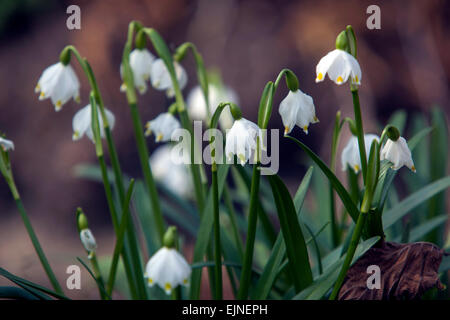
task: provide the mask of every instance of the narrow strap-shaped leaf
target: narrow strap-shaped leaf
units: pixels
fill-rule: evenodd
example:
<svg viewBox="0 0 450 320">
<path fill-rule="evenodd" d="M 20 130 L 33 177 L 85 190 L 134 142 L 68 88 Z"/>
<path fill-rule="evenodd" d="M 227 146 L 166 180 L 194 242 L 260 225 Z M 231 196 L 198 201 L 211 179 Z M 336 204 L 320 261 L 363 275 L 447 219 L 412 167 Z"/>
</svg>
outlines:
<svg viewBox="0 0 450 320">
<path fill-rule="evenodd" d="M 202 261 L 206 252 L 210 238 L 213 225 L 213 215 L 211 214 L 213 207 L 213 201 L 212 194 L 211 191 L 208 195 L 206 204 L 200 225 L 197 235 L 197 239 L 195 244 L 194 249 L 193 263 L 197 263 Z M 190 298 L 194 300 L 199 298 L 201 277 L 202 269 L 196 269 L 192 271 L 191 282 L 191 289 Z M 224 164 L 218 167 L 218 178 L 219 196 L 221 195 L 228 172 L 230 166 L 228 164 Z"/>
<path fill-rule="evenodd" d="M 0 287 L 0 299 L 7 299 L 26 300 L 37 300 L 39 299 L 26 290 L 22 288 L 10 286 L 4 286 Z"/>
<path fill-rule="evenodd" d="M 81 258 L 77 257 L 77 259 L 84 267 L 95 281 L 100 291 L 109 299 L 111 299 L 111 298 L 106 291 L 102 283 L 96 278 L 94 274 L 89 267 Z"/>
<path fill-rule="evenodd" d="M 419 190 L 407 197 L 395 206 L 386 211 L 383 215 L 383 225 L 385 229 L 388 228 L 408 213 L 413 209 L 425 201 L 442 191 L 450 187 L 450 176 L 447 176 L 436 181 L 430 184 Z"/>
<path fill-rule="evenodd" d="M 301 228 L 299 224 L 296 211 L 288 190 L 280 178 L 276 175 L 268 176 L 268 178 L 271 186 L 275 201 L 286 248 L 286 252 L 289 260 L 289 264 L 291 269 L 295 287 L 297 292 L 308 286 L 312 283 L 312 274 L 306 245 Z"/>
<path fill-rule="evenodd" d="M 57 293 L 47 288 L 37 284 L 25 279 L 21 278 L 10 273 L 6 270 L 2 268 L 0 268 L 0 275 L 16 283 L 17 282 L 22 284 L 33 288 L 43 292 L 49 295 L 59 299 L 69 300 L 70 299 L 65 296 Z"/>
<path fill-rule="evenodd" d="M 347 211 L 348 211 L 354 222 L 356 222 L 359 212 L 358 208 L 356 207 L 347 191 L 337 178 L 324 162 L 310 149 L 304 144 L 298 140 L 290 136 L 286 136 L 293 141 L 305 151 L 308 155 L 319 167 L 328 179 L 338 194 L 342 201 Z"/>
<path fill-rule="evenodd" d="M 433 218 L 424 222 L 418 226 L 413 228 L 412 229 L 409 234 L 409 237 L 408 242 L 413 242 L 421 240 L 425 236 L 436 228 L 442 225 L 446 222 L 448 218 L 448 214 L 443 214 L 445 215 L 440 215 Z M 394 239 L 394 242 L 400 242 L 401 238 L 401 236 L 399 236 Z"/>
</svg>

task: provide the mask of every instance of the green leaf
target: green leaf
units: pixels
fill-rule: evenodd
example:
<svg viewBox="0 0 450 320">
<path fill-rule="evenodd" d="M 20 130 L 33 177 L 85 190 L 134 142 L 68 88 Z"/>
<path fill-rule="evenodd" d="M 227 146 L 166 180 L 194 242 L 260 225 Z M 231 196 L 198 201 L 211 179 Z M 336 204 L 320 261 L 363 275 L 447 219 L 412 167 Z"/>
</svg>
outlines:
<svg viewBox="0 0 450 320">
<path fill-rule="evenodd" d="M 274 92 L 275 90 L 273 81 L 269 81 L 266 85 L 261 96 L 259 107 L 258 116 L 258 126 L 263 129 L 267 128 L 268 122 L 270 118 L 272 110 L 272 105 Z"/>
<path fill-rule="evenodd" d="M 282 181 L 277 175 L 269 176 L 268 177 L 274 197 L 277 209 L 278 216 L 280 221 L 281 229 L 286 247 L 286 252 L 289 260 L 289 264 L 291 269 L 295 287 L 297 292 L 305 288 L 312 283 L 312 274 L 306 244 L 298 220 L 297 214 L 292 200 L 288 190 Z"/>
<path fill-rule="evenodd" d="M 94 274 L 89 267 L 81 258 L 77 257 L 77 259 L 85 268 L 91 276 L 96 283 L 99 289 L 103 294 L 104 296 L 109 298 L 110 299 L 112 298 L 107 294 L 106 290 L 101 282 L 96 278 Z"/>
<path fill-rule="evenodd" d="M 296 295 L 293 299 L 296 300 L 317 300 L 322 298 L 331 288 L 335 282 L 338 276 L 346 255 L 344 255 L 324 272 L 324 273 L 314 280 L 313 284 Z M 353 263 L 376 243 L 377 243 L 380 238 L 378 235 L 365 241 L 359 244 L 357 248 L 353 259 Z"/>
<path fill-rule="evenodd" d="M 442 225 L 446 222 L 448 218 L 448 217 L 449 216 L 446 214 L 437 216 L 436 217 L 426 221 L 420 225 L 412 229 L 409 235 L 409 239 L 408 242 L 415 242 L 423 239 L 424 235 L 425 236 L 436 228 Z M 394 240 L 394 242 L 400 242 L 401 238 L 401 236 L 397 236 Z"/>
<path fill-rule="evenodd" d="M 213 227 L 213 216 L 211 213 L 213 209 L 213 201 L 212 192 L 209 192 L 205 208 L 197 235 L 197 239 L 194 248 L 193 263 L 197 263 L 203 261 L 211 236 L 211 232 Z M 201 274 L 203 270 L 197 269 L 192 271 L 191 282 L 191 287 L 190 298 L 194 300 L 198 299 L 200 291 Z M 230 166 L 227 164 L 219 165 L 218 172 L 218 177 L 219 197 L 222 193 Z"/>
<path fill-rule="evenodd" d="M 10 286 L 1 286 L 0 289 L 0 299 L 5 299 L 26 300 L 38 300 L 38 298 L 26 290 L 22 288 Z"/>
<path fill-rule="evenodd" d="M 305 151 L 308 155 L 319 167 L 326 176 L 341 199 L 346 209 L 349 213 L 353 220 L 356 221 L 359 214 L 359 210 L 358 209 L 353 202 L 350 196 L 344 187 L 333 173 L 323 161 L 310 149 L 304 144 L 298 140 L 290 136 L 285 136 L 295 142 L 299 146 Z"/>
<path fill-rule="evenodd" d="M 417 206 L 430 198 L 446 189 L 450 186 L 450 176 L 447 176 L 436 181 L 430 184 L 409 196 L 392 208 L 386 211 L 383 215 L 383 223 L 384 229 L 387 229 Z"/>
<path fill-rule="evenodd" d="M 403 110 L 397 110 L 399 111 L 394 112 L 390 118 L 389 117 L 388 123 L 396 127 L 402 135 L 406 124 L 407 115 L 405 111 Z"/>
<path fill-rule="evenodd" d="M 0 268 L 0 275 L 3 276 L 11 281 L 12 281 L 28 291 L 30 291 L 27 289 L 35 289 L 49 295 L 59 299 L 69 300 L 70 299 L 65 296 L 57 293 L 47 288 L 27 280 L 14 275 L 10 273 L 6 270 L 2 268 Z"/>
<path fill-rule="evenodd" d="M 267 299 L 278 273 L 277 271 L 286 253 L 286 248 L 283 239 L 282 233 L 280 232 L 277 237 L 269 258 L 265 266 L 261 276 L 257 283 L 255 290 L 253 290 L 252 299 L 255 300 L 262 300 Z M 313 170 L 313 167 L 310 167 L 301 182 L 294 198 L 294 202 L 297 214 L 299 217 L 301 209 L 303 203 L 310 183 Z"/>
</svg>

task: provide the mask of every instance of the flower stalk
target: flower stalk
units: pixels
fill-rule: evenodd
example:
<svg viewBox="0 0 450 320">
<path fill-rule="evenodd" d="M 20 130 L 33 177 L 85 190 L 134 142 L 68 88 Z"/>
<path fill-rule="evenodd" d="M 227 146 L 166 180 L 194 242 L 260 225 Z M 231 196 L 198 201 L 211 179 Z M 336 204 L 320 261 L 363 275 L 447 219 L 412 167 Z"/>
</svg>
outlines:
<svg viewBox="0 0 450 320">
<path fill-rule="evenodd" d="M 35 250 L 43 267 L 45 272 L 51 283 L 55 291 L 59 294 L 63 294 L 63 291 L 48 261 L 42 248 L 26 211 L 23 204 L 19 193 L 16 186 L 11 168 L 9 157 L 9 154 L 0 147 L 1 152 L 0 157 L 0 170 L 6 181 L 11 192 L 25 227 Z"/>
</svg>

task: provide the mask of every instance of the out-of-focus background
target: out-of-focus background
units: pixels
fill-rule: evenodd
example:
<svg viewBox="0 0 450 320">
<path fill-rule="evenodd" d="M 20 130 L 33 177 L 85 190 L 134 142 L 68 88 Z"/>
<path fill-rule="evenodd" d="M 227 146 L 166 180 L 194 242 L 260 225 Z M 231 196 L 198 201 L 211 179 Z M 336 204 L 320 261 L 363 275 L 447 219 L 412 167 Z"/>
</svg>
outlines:
<svg viewBox="0 0 450 320">
<path fill-rule="evenodd" d="M 102 185 L 75 177 L 73 168 L 80 163 L 97 163 L 93 146 L 88 139 L 72 142 L 72 117 L 79 108 L 87 104 L 89 86 L 78 65 L 73 64 L 81 82 L 81 105 L 71 102 L 67 103 L 61 112 L 55 113 L 50 101 L 39 101 L 33 90 L 43 69 L 57 61 L 61 48 L 72 43 L 91 62 L 107 107 L 116 114 L 116 126 L 113 132 L 123 170 L 131 176 L 140 176 L 140 168 L 126 98 L 119 90 L 121 82 L 119 68 L 128 25 L 131 20 L 140 20 L 144 25 L 156 28 L 173 48 L 186 41 L 194 42 L 203 56 L 207 67 L 220 69 L 224 83 L 238 93 L 245 118 L 256 121 L 260 95 L 267 81 L 274 80 L 281 68 L 288 67 L 298 75 L 301 90 L 313 97 L 320 123 L 312 126 L 307 137 L 298 128 L 293 135 L 298 136 L 328 161 L 333 122 L 337 110 L 341 110 L 344 116 L 352 116 L 351 96 L 347 86 L 336 86 L 331 81 L 315 84 L 315 67 L 320 58 L 333 48 L 337 34 L 349 24 L 354 27 L 358 41 L 358 57 L 363 73 L 360 95 L 366 132 L 380 132 L 380 127 L 396 110 L 403 109 L 410 114 L 429 111 L 434 105 L 439 105 L 449 115 L 450 39 L 450 2 L 442 0 L 416 1 L 344 1 L 322 0 L 299 1 L 263 0 L 235 1 L 185 0 L 109 1 L 0 0 L 0 130 L 13 140 L 16 148 L 10 155 L 17 184 L 39 238 L 58 277 L 64 284 L 66 266 L 77 263 L 75 257 L 85 255 L 77 234 L 74 217 L 76 206 L 82 206 L 88 216 L 99 245 L 99 254 L 110 254 L 115 241 L 112 230 Z M 6 184 L 0 180 L 0 266 L 20 276 L 47 285 L 47 280 L 31 245 Z M 283 141 L 280 150 L 280 173 L 288 185 L 298 185 L 306 167 L 305 156 L 291 143 Z M 168 107 L 163 93 L 151 89 L 138 99 L 143 121 L 149 120 Z M 71 298 L 97 298 L 97 291 L 87 273 L 83 271 L 82 284 L 84 290 L 65 291 Z M 68 30 L 66 26 L 66 7 L 75 3 L 81 7 L 81 30 Z M 366 26 L 366 8 L 375 3 L 381 8 L 381 30 L 369 30 Z M 287 90 L 281 86 L 276 98 L 270 127 L 283 128 L 277 109 Z M 196 85 L 195 66 L 192 57 L 182 62 L 188 71 L 189 81 L 185 93 Z M 350 135 L 346 128 L 342 137 L 340 150 Z M 151 151 L 156 147 L 151 138 L 147 140 Z"/>
</svg>

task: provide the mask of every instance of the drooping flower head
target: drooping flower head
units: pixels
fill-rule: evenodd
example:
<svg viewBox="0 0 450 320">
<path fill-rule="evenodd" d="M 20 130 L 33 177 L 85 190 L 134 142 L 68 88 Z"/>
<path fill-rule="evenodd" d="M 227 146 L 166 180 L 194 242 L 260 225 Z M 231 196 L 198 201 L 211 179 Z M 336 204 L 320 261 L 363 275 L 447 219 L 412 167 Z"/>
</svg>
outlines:
<svg viewBox="0 0 450 320">
<path fill-rule="evenodd" d="M 175 241 L 171 235 L 175 233 L 175 227 L 169 227 L 169 228 L 165 235 L 163 240 L 164 246 L 155 253 L 149 260 L 146 266 L 145 276 L 150 287 L 156 284 L 166 292 L 166 294 L 170 294 L 174 288 L 175 288 L 179 285 L 188 285 L 191 272 L 191 268 L 185 259 L 175 248 Z"/>
<path fill-rule="evenodd" d="M 188 169 L 181 156 L 171 151 L 173 150 L 173 146 L 169 144 L 164 144 L 156 149 L 152 154 L 150 158 L 150 164 L 154 178 L 172 192 L 181 197 L 186 198 L 192 195 L 193 186 L 192 177 Z"/>
<path fill-rule="evenodd" d="M 258 125 L 250 121 L 243 118 L 235 120 L 231 129 L 227 130 L 226 137 L 225 153 L 228 161 L 232 161 L 234 155 L 236 155 L 240 161 L 241 165 L 244 165 L 251 157 L 256 155 L 258 143 L 258 137 L 259 139 L 259 149 L 263 150 L 263 139 L 262 132 Z"/>
<path fill-rule="evenodd" d="M 61 62 L 59 62 L 50 66 L 44 70 L 36 85 L 35 92 L 39 94 L 39 100 L 50 98 L 55 107 L 55 111 L 61 110 L 62 106 L 72 98 L 79 103 L 79 89 L 80 85 L 77 77 L 71 66 L 68 64 L 66 65 Z"/>
<path fill-rule="evenodd" d="M 166 95 L 169 97 L 173 97 L 175 95 L 170 74 L 163 60 L 161 59 L 156 59 L 152 64 L 150 72 L 150 76 L 152 85 L 156 90 L 166 91 Z M 186 85 L 188 80 L 186 71 L 184 69 L 178 62 L 174 62 L 174 66 L 176 77 L 178 81 L 180 89 L 181 91 Z"/>
<path fill-rule="evenodd" d="M 316 118 L 315 109 L 312 97 L 304 93 L 299 89 L 295 91 L 289 91 L 288 95 L 284 98 L 280 104 L 279 110 L 285 130 L 284 133 L 285 135 L 290 133 L 294 127 L 296 125 L 303 129 L 303 131 L 308 135 L 308 128 L 310 123 L 316 123 L 320 121 Z"/>
<path fill-rule="evenodd" d="M 147 122 L 145 135 L 147 136 L 154 132 L 156 142 L 166 142 L 171 140 L 172 133 L 177 129 L 180 128 L 180 123 L 175 117 L 175 116 L 168 112 L 160 114 L 153 120 Z"/>
<path fill-rule="evenodd" d="M 14 143 L 10 140 L 6 139 L 2 137 L 0 137 L 0 144 L 1 148 L 5 151 L 14 150 Z"/>
<path fill-rule="evenodd" d="M 91 141 L 94 142 L 94 136 L 92 128 L 92 111 L 91 106 L 89 103 L 88 105 L 79 110 L 74 116 L 72 121 L 73 133 L 72 140 L 76 141 L 82 138 L 86 134 Z M 109 126 L 111 130 L 114 128 L 115 122 L 115 118 L 113 114 L 109 110 L 105 108 L 106 117 L 108 121 Z M 97 109 L 98 114 L 98 118 L 101 138 L 105 138 L 105 134 L 103 125 L 103 121 L 100 110 Z"/>
<path fill-rule="evenodd" d="M 316 67 L 316 83 L 324 80 L 326 75 L 328 74 L 328 77 L 337 84 L 340 85 L 346 82 L 350 78 L 351 85 L 361 85 L 361 80 L 362 76 L 360 67 L 358 62 L 352 55 L 345 51 L 340 49 L 335 49 L 322 58 L 319 62 Z"/>
<path fill-rule="evenodd" d="M 200 86 L 197 86 L 192 89 L 187 98 L 187 109 L 190 119 L 206 121 L 208 120 L 208 113 L 205 100 L 204 95 Z M 235 91 L 227 87 L 220 87 L 217 85 L 209 84 L 208 89 L 209 109 L 209 115 L 212 116 L 220 103 L 225 101 L 239 104 L 239 99 Z M 232 115 L 229 109 L 225 108 L 222 112 L 219 121 L 222 128 L 227 129 L 231 128 L 233 121 Z"/>
<path fill-rule="evenodd" d="M 147 90 L 147 83 L 150 79 L 150 74 L 152 65 L 155 60 L 155 58 L 147 49 L 143 48 L 144 49 L 134 49 L 130 54 L 129 60 L 131 69 L 133 74 L 134 84 L 138 90 L 140 94 L 144 94 Z M 121 91 L 126 91 L 126 84 L 124 83 L 121 87 Z M 121 76 L 123 79 L 123 66 L 121 65 L 120 72 L 121 72 Z"/>
<path fill-rule="evenodd" d="M 95 238 L 92 233 L 90 229 L 86 228 L 80 231 L 80 238 L 83 245 L 86 250 L 86 251 L 91 252 L 95 251 L 97 248 L 97 244 Z"/>
<path fill-rule="evenodd" d="M 401 136 L 395 141 L 388 139 L 381 151 L 381 160 L 385 159 L 389 161 L 393 164 L 392 167 L 395 170 L 399 170 L 402 166 L 406 166 L 416 173 L 416 170 L 412 157 L 411 152 L 405 139 Z"/>
<path fill-rule="evenodd" d="M 341 156 L 342 170 L 345 171 L 349 167 L 353 169 L 357 174 L 361 168 L 361 162 L 359 150 L 359 146 L 357 137 L 352 136 L 348 141 L 345 147 L 342 152 Z M 370 152 L 371 145 L 374 140 L 379 141 L 380 138 L 374 134 L 365 134 L 364 137 L 366 153 L 367 154 L 371 153 Z"/>
</svg>

